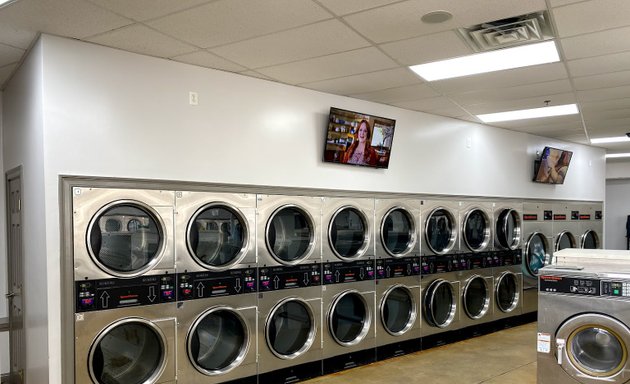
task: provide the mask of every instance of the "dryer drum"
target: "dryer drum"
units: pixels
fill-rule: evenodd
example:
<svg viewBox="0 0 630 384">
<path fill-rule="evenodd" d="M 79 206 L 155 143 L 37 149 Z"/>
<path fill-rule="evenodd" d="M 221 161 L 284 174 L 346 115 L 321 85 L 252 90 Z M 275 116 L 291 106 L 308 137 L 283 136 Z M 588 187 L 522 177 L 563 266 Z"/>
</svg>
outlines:
<svg viewBox="0 0 630 384">
<path fill-rule="evenodd" d="M 87 233 L 87 245 L 89 254 L 98 266 L 106 272 L 119 277 L 135 277 L 151 269 L 158 261 L 164 247 L 164 229 L 158 214 L 149 206 L 137 201 L 123 200 L 113 202 L 101 208 L 95 215 L 89 225 Z"/>
<path fill-rule="evenodd" d="M 233 265 L 241 259 L 247 246 L 248 232 L 247 221 L 241 213 L 236 209 L 226 205 L 211 203 L 200 208 L 194 215 L 188 226 L 187 237 L 187 244 L 189 252 L 200 265 L 210 268 L 219 268 Z"/>
<path fill-rule="evenodd" d="M 428 247 L 436 254 L 446 254 L 452 249 L 455 244 L 457 234 L 455 226 L 455 220 L 453 214 L 445 208 L 435 208 L 428 217 L 426 224 L 426 229 L 425 233 Z"/>
<path fill-rule="evenodd" d="M 342 259 L 355 259 L 361 256 L 367 248 L 369 235 L 368 231 L 367 220 L 361 211 L 352 207 L 341 207 L 333 216 L 330 222 L 328 234 L 331 247 L 335 254 Z"/>
<path fill-rule="evenodd" d="M 290 298 L 282 301 L 274 307 L 267 319 L 265 330 L 267 343 L 272 353 L 278 357 L 284 359 L 294 359 L 309 350 L 315 339 L 315 320 L 310 306 L 305 302 L 296 298 Z"/>
<path fill-rule="evenodd" d="M 164 336 L 158 328 L 148 321 L 136 318 L 117 321 L 101 332 L 94 342 L 89 354 L 89 373 L 94 382 L 100 384 L 138 384 L 151 383 L 160 376 L 166 364 L 165 353 L 166 344 Z"/>
<path fill-rule="evenodd" d="M 470 278 L 464 289 L 464 309 L 468 317 L 472 319 L 478 319 L 484 316 L 487 312 L 489 308 L 490 298 L 490 294 L 488 285 L 486 281 L 483 277 L 477 275 Z"/>
<path fill-rule="evenodd" d="M 314 226 L 312 217 L 305 211 L 295 206 L 283 206 L 274 212 L 267 223 L 266 234 L 266 242 L 267 248 L 273 257 L 280 262 L 284 264 L 294 264 L 304 259 L 312 252 L 314 245 Z"/>
<path fill-rule="evenodd" d="M 464 240 L 468 248 L 473 251 L 480 251 L 486 248 L 490 240 L 489 218 L 481 209 L 473 209 L 466 214 L 464 222 L 464 229 L 463 234 Z"/>
<path fill-rule="evenodd" d="M 427 320 L 432 326 L 444 328 L 451 324 L 455 317 L 457 307 L 455 299 L 454 290 L 452 284 L 446 280 L 438 279 L 430 284 L 426 292 L 424 312 Z"/>
<path fill-rule="evenodd" d="M 507 249 L 514 250 L 518 248 L 520 242 L 521 228 L 520 218 L 517 212 L 512 209 L 503 209 L 499 215 L 496 222 L 496 235 L 497 241 L 502 248 Z"/>
<path fill-rule="evenodd" d="M 524 264 L 527 272 L 531 277 L 536 277 L 540 268 L 544 267 L 547 263 L 548 253 L 548 242 L 544 235 L 538 232 L 531 233 L 531 235 L 526 245 L 525 258 Z"/>
<path fill-rule="evenodd" d="M 556 243 L 555 250 L 559 251 L 566 248 L 576 248 L 576 240 L 572 233 L 568 231 L 561 231 L 563 232 L 559 233 L 556 239 Z"/>
<path fill-rule="evenodd" d="M 600 246 L 599 238 L 596 232 L 592 230 L 588 230 L 583 235 L 582 234 L 580 247 L 586 249 L 598 249 Z"/>
<path fill-rule="evenodd" d="M 203 313 L 192 326 L 187 337 L 188 356 L 193 366 L 202 373 L 208 375 L 214 375 L 223 374 L 230 371 L 239 365 L 245 357 L 249 347 L 248 330 L 242 317 L 228 307 L 215 307 Z"/>
<path fill-rule="evenodd" d="M 510 272 L 505 272 L 498 279 L 496 291 L 496 299 L 497 305 L 501 311 L 507 313 L 513 311 L 516 307 L 520 298 L 517 276 Z"/>
<path fill-rule="evenodd" d="M 417 315 L 416 304 L 409 289 L 401 285 L 396 285 L 389 289 L 385 294 L 382 300 L 381 307 L 381 321 L 386 331 L 392 335 L 399 336 L 407 332 L 413 325 Z"/>
<path fill-rule="evenodd" d="M 405 255 L 413 248 L 415 241 L 415 226 L 414 221 L 410 213 L 403 208 L 398 207 L 394 207 L 385 214 L 381 226 L 381 241 L 385 249 L 391 256 L 398 257 Z"/>
<path fill-rule="evenodd" d="M 329 324 L 331 335 L 338 344 L 345 346 L 352 346 L 360 343 L 367 334 L 369 330 L 371 322 L 371 315 L 368 309 L 367 303 L 363 296 L 358 292 L 352 290 L 341 293 L 333 303 L 329 315 Z"/>
</svg>

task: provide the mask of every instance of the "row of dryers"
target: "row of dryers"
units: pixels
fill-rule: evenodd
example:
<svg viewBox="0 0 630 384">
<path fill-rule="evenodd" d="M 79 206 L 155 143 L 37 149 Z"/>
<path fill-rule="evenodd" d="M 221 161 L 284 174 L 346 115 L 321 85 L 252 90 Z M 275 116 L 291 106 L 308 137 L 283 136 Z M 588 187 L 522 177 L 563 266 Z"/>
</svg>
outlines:
<svg viewBox="0 0 630 384">
<path fill-rule="evenodd" d="M 443 338 L 451 331 L 521 313 L 521 218 L 528 220 L 517 201 L 494 203 L 480 199 L 455 202 L 444 200 L 351 198 L 244 194 L 151 190 L 74 188 L 72 210 L 75 289 L 75 381 L 100 383 L 243 382 L 289 382 L 419 349 L 419 338 Z"/>
</svg>

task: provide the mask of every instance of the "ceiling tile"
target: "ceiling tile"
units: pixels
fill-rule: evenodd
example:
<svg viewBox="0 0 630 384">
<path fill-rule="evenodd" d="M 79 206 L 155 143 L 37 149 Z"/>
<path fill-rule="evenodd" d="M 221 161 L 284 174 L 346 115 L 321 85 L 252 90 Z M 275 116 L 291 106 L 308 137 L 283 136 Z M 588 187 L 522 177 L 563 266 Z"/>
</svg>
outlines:
<svg viewBox="0 0 630 384">
<path fill-rule="evenodd" d="M 568 75 L 563 63 L 553 63 L 551 64 L 539 65 L 530 67 L 513 69 L 457 78 L 431 82 L 432 87 L 445 94 L 463 93 L 471 90 L 493 89 L 539 83 L 543 83 L 549 81 L 568 79 Z"/>
<path fill-rule="evenodd" d="M 247 70 L 247 68 L 208 52 L 204 50 L 178 56 L 172 57 L 173 60 L 180 62 L 211 68 L 233 72 L 239 72 Z"/>
<path fill-rule="evenodd" d="M 624 0 L 591 0 L 553 9 L 552 11 L 554 20 L 557 28 L 559 37 L 565 37 L 588 33 L 626 26 L 630 25 L 630 1 Z"/>
<path fill-rule="evenodd" d="M 570 60 L 609 54 L 630 50 L 630 39 L 627 38 L 630 34 L 630 27 L 614 29 L 561 39 L 560 43 L 564 52 L 566 59 Z"/>
<path fill-rule="evenodd" d="M 333 19 L 286 31 L 276 33 L 212 49 L 209 51 L 250 68 L 256 68 L 280 64 L 365 47 L 371 44 L 337 19 Z"/>
<path fill-rule="evenodd" d="M 87 0 L 93 3 L 107 9 L 126 17 L 139 21 L 144 21 L 155 18 L 164 16 L 172 13 L 190 8 L 210 1 L 212 0 L 179 0 L 175 1 L 169 0 L 135 0 L 131 1 L 127 0 Z"/>
<path fill-rule="evenodd" d="M 306 60 L 259 69 L 257 71 L 279 81 L 291 84 L 298 84 L 342 77 L 357 74 L 372 72 L 397 67 L 397 64 L 374 47 L 370 47 Z"/>
<path fill-rule="evenodd" d="M 614 109 L 602 111 L 588 111 L 582 110 L 582 114 L 587 125 L 591 124 L 596 125 L 602 123 L 606 120 L 625 119 L 630 119 L 630 108 L 623 109 Z"/>
<path fill-rule="evenodd" d="M 618 87 L 597 89 L 581 91 L 577 91 L 578 98 L 581 102 L 598 101 L 623 98 L 627 97 L 630 93 L 630 85 L 626 86 L 622 86 Z"/>
<path fill-rule="evenodd" d="M 441 109 L 457 108 L 462 111 L 459 107 L 448 98 L 446 97 L 441 96 L 437 97 L 433 97 L 416 100 L 396 102 L 392 103 L 394 105 L 403 108 L 424 111 L 443 110 Z"/>
<path fill-rule="evenodd" d="M 583 0 L 549 0 L 550 3 L 552 7 L 557 7 L 566 5 L 578 2 L 585 1 Z"/>
<path fill-rule="evenodd" d="M 539 96 L 510 100 L 496 100 L 489 102 L 480 102 L 472 100 L 461 105 L 473 114 L 482 114 L 513 110 L 535 108 L 542 107 L 544 104 L 544 99 Z M 561 105 L 565 104 L 576 103 L 576 99 L 573 92 L 549 95 L 547 100 L 551 100 L 551 105 Z"/>
<path fill-rule="evenodd" d="M 169 37 L 140 24 L 135 24 L 130 26 L 125 27 L 90 38 L 88 41 L 112 47 L 143 54 L 167 58 L 194 51 L 197 48 Z"/>
<path fill-rule="evenodd" d="M 550 96 L 556 94 L 569 92 L 573 91 L 569 80 L 558 80 L 548 82 L 524 85 L 513 87 L 490 89 L 469 92 L 451 95 L 451 98 L 462 105 L 471 105 L 485 103 L 500 102 L 508 100 L 514 100 L 526 98 L 539 97 L 539 105 L 542 106 L 545 100 L 552 100 L 554 106 L 559 104 Z M 493 112 L 498 112 L 501 110 L 497 110 Z"/>
<path fill-rule="evenodd" d="M 337 15 L 344 15 L 369 9 L 397 2 L 398 0 L 345 0 L 341 1 L 337 0 L 318 0 L 321 4 Z"/>
<path fill-rule="evenodd" d="M 9 78 L 13 73 L 17 67 L 17 64 L 12 64 L 1 67 L 0 68 L 0 90 L 4 85 Z"/>
<path fill-rule="evenodd" d="M 2 44 L 0 44 L 0 67 L 6 66 L 6 65 L 18 62 L 21 58 L 25 52 L 25 50 Z"/>
<path fill-rule="evenodd" d="M 31 32 L 41 32 L 75 38 L 83 38 L 131 24 L 132 21 L 82 0 L 20 0 L 2 8 L 0 15 L 0 24 L 4 24 Z"/>
<path fill-rule="evenodd" d="M 0 43 L 12 46 L 18 48 L 26 49 L 30 47 L 31 44 L 36 37 L 37 33 L 33 31 L 22 28 L 15 27 L 3 22 L 0 22 Z"/>
<path fill-rule="evenodd" d="M 587 90 L 592 89 L 612 87 L 626 85 L 630 85 L 630 71 L 623 71 L 621 72 L 617 72 L 574 78 L 573 81 L 576 90 Z"/>
<path fill-rule="evenodd" d="M 384 44 L 380 46 L 386 53 L 399 62 L 404 65 L 412 65 L 419 64 L 472 54 L 473 52 L 454 31 L 446 31 L 416 38 L 390 43 Z"/>
<path fill-rule="evenodd" d="M 165 33 L 204 48 L 226 44 L 296 27 L 331 18 L 328 12 L 310 0 L 271 0 L 261 1 L 239 0 L 220 0 L 158 19 L 148 23 L 153 27 Z"/>
<path fill-rule="evenodd" d="M 619 109 L 623 109 L 630 108 L 630 98 L 622 98 L 614 100 L 599 101 L 591 102 L 580 102 L 580 110 L 586 112 L 593 112 L 610 110 Z"/>
<path fill-rule="evenodd" d="M 417 84 L 413 85 L 393 88 L 366 93 L 350 95 L 356 98 L 389 104 L 405 101 L 416 100 L 423 98 L 440 96 L 426 84 Z"/>
<path fill-rule="evenodd" d="M 378 90 L 402 86 L 421 82 L 423 81 L 407 68 L 398 68 L 394 69 L 349 76 L 340 78 L 309 83 L 299 84 L 307 88 L 335 94 L 348 95 L 352 94 L 365 93 Z"/>
<path fill-rule="evenodd" d="M 584 76 L 596 74 L 601 74 L 611 72 L 630 70 L 630 52 L 624 52 L 613 54 L 582 59 L 572 60 L 567 62 L 570 74 L 573 76 Z"/>
<path fill-rule="evenodd" d="M 418 36 L 477 24 L 546 9 L 545 0 L 526 0 L 515 2 L 511 1 L 489 0 L 466 1 L 456 0 L 409 0 L 358 13 L 345 17 L 346 21 L 359 32 L 373 41 L 379 43 L 404 39 Z M 420 20 L 423 15 L 434 10 L 446 10 L 453 13 L 453 19 L 437 24 L 430 24 L 424 23 Z"/>
<path fill-rule="evenodd" d="M 271 79 L 271 78 L 260 73 L 252 70 L 248 71 L 240 72 L 239 74 L 250 77 L 259 78 L 259 79 L 275 81 L 276 80 Z"/>
<path fill-rule="evenodd" d="M 559 134 L 556 136 L 551 136 L 554 138 L 564 141 L 576 143 L 580 144 L 589 145 L 589 141 L 586 139 L 586 135 L 582 132 L 578 133 L 576 132 L 575 134 L 571 133 L 565 134 Z"/>
</svg>

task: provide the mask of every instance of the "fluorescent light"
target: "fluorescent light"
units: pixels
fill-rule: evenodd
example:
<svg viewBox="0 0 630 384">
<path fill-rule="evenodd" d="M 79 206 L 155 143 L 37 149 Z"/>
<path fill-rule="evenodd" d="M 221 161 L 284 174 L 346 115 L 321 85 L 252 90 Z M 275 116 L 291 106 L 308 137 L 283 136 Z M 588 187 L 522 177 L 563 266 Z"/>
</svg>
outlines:
<svg viewBox="0 0 630 384">
<path fill-rule="evenodd" d="M 560 60 L 554 41 L 547 41 L 541 43 L 525 45 L 512 48 L 508 48 L 429 63 L 411 66 L 410 69 L 426 80 L 431 81 L 496 71 L 555 62 Z"/>
<path fill-rule="evenodd" d="M 477 115 L 477 117 L 485 123 L 526 119 L 576 114 L 579 112 L 576 104 L 566 104 L 568 105 L 548 106 L 539 108 L 520 110 L 509 111 L 496 113 Z"/>
<path fill-rule="evenodd" d="M 590 139 L 591 144 L 615 143 L 630 141 L 630 137 L 626 136 L 617 136 L 615 137 L 610 137 L 596 138 Z"/>
<path fill-rule="evenodd" d="M 630 157 L 630 153 L 615 153 L 613 154 L 606 154 L 605 157 L 608 158 L 619 158 Z"/>
<path fill-rule="evenodd" d="M 10 3 L 18 0 L 0 0 L 0 7 L 4 6 L 5 5 L 9 5 L 6 3 Z"/>
</svg>

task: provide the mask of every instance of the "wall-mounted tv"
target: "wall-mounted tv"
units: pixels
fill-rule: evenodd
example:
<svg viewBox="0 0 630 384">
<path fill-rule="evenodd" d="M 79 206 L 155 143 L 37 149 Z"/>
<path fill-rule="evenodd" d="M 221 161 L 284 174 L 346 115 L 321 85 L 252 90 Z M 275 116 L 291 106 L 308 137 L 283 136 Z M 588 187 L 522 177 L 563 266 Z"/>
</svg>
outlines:
<svg viewBox="0 0 630 384">
<path fill-rule="evenodd" d="M 378 168 L 388 168 L 390 158 L 396 120 L 332 107 L 331 106 L 326 134 L 324 156 L 324 162 L 340 163 Z"/>
<path fill-rule="evenodd" d="M 533 182 L 552 184 L 563 184 L 570 164 L 573 152 L 550 147 L 545 147 L 539 160 L 535 161 Z"/>
</svg>

